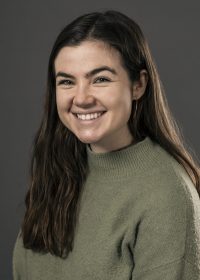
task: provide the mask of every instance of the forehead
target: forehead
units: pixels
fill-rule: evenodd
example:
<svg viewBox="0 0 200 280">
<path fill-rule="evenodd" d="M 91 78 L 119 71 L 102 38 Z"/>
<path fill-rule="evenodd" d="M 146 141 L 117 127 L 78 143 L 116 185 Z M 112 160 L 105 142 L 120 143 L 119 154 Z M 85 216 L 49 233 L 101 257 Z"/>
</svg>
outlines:
<svg viewBox="0 0 200 280">
<path fill-rule="evenodd" d="M 76 46 L 67 46 L 62 48 L 59 52 L 55 60 L 55 68 L 56 72 L 62 69 L 63 70 L 67 69 L 72 70 L 70 69 L 79 70 L 84 69 L 85 71 L 89 70 L 95 66 L 100 65 L 106 65 L 119 68 L 122 67 L 121 62 L 121 56 L 119 52 L 115 49 L 101 41 L 83 41 L 80 45 Z"/>
</svg>

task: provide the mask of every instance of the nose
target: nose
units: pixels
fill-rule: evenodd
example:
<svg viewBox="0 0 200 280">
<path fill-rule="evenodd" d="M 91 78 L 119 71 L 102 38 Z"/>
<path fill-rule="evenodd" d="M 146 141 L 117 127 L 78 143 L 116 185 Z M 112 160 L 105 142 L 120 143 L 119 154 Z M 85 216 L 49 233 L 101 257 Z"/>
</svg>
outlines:
<svg viewBox="0 0 200 280">
<path fill-rule="evenodd" d="M 90 91 L 88 86 L 84 84 L 79 84 L 81 85 L 78 85 L 75 91 L 74 99 L 73 100 L 73 104 L 75 104 L 77 106 L 86 106 L 90 105 L 94 103 L 94 98 Z"/>
</svg>

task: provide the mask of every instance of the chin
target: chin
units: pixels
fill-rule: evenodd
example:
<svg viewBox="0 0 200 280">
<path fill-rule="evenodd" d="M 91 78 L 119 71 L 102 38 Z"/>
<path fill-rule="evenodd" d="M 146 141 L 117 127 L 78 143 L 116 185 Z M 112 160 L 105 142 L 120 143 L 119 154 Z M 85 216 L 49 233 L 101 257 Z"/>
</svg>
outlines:
<svg viewBox="0 0 200 280">
<path fill-rule="evenodd" d="M 78 136 L 78 138 L 82 143 L 90 145 L 88 144 L 93 145 L 95 145 L 101 142 L 98 140 L 90 139 L 86 138 L 88 139 L 84 138 L 79 138 Z"/>
</svg>

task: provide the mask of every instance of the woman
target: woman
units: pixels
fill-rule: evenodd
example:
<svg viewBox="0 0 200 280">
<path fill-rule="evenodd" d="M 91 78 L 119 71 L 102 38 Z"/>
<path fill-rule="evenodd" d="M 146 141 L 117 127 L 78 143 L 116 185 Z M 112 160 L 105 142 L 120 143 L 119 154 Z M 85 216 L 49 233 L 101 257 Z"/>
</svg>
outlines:
<svg viewBox="0 0 200 280">
<path fill-rule="evenodd" d="M 184 146 L 181 134 L 171 113 L 153 60 L 146 40 L 138 24 L 121 12 L 110 11 L 89 13 L 79 17 L 65 27 L 58 36 L 49 58 L 47 90 L 43 118 L 35 138 L 31 164 L 30 186 L 25 198 L 26 210 L 13 253 L 13 271 L 14 279 L 76 279 L 98 279 L 177 280 L 200 279 L 200 172 L 197 164 Z"/>
</svg>

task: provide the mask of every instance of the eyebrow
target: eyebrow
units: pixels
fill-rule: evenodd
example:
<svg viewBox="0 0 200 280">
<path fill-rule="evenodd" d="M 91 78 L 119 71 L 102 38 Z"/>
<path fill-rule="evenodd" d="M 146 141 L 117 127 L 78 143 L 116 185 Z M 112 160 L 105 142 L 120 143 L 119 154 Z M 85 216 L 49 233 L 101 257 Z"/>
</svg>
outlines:
<svg viewBox="0 0 200 280">
<path fill-rule="evenodd" d="M 117 71 L 115 69 L 108 66 L 103 66 L 93 69 L 85 74 L 85 77 L 88 78 L 95 75 L 96 74 L 102 71 L 108 71 L 115 75 L 117 75 Z M 58 77 L 62 77 L 75 79 L 75 77 L 71 74 L 59 71 L 56 75 L 56 79 Z"/>
</svg>

